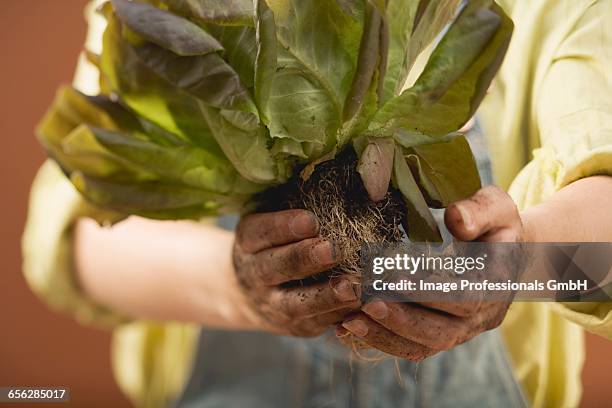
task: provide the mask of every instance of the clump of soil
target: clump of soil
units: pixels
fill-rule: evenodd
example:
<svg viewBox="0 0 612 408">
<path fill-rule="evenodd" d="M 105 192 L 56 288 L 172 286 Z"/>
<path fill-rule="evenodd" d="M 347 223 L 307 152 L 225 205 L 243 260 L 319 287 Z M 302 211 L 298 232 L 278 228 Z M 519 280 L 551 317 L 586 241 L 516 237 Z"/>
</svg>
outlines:
<svg viewBox="0 0 612 408">
<path fill-rule="evenodd" d="M 357 169 L 357 157 L 352 148 L 348 148 L 334 159 L 318 165 L 308 180 L 304 181 L 297 175 L 287 183 L 267 191 L 256 197 L 257 211 L 266 212 L 300 208 L 312 211 L 319 219 L 321 236 L 335 243 L 341 254 L 342 263 L 331 271 L 329 277 L 341 274 L 361 275 L 360 258 L 360 251 L 364 243 L 400 242 L 404 234 L 401 227 L 406 215 L 406 209 L 401 194 L 392 187 L 382 201 L 375 203 L 369 199 Z"/>
</svg>

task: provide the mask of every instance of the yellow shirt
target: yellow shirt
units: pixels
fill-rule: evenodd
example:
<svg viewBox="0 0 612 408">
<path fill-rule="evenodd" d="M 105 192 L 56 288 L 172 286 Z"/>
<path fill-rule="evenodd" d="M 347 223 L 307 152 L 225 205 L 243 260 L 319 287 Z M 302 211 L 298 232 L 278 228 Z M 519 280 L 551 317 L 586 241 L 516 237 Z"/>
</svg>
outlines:
<svg viewBox="0 0 612 408">
<path fill-rule="evenodd" d="M 540 203 L 564 186 L 580 178 L 598 174 L 612 175 L 612 12 L 612 0 L 499 0 L 501 4 L 516 23 L 516 29 L 507 57 L 480 111 L 488 139 L 497 183 L 508 190 L 521 210 Z M 135 322 L 95 305 L 80 292 L 73 274 L 71 256 L 71 225 L 77 217 L 89 214 L 93 210 L 86 205 L 53 163 L 49 161 L 42 166 L 32 188 L 28 221 L 23 239 L 24 271 L 31 288 L 56 309 L 73 313 L 80 322 L 114 326 L 114 338 L 112 350 L 115 376 L 121 387 L 139 406 L 166 406 L 182 388 L 189 374 L 199 328 L 190 324 Z M 504 338 L 512 359 L 514 371 L 534 406 L 572 407 L 578 405 L 581 391 L 580 375 L 584 354 L 582 328 L 612 339 L 612 303 L 551 304 L 547 303 L 514 303 L 502 326 Z M 95 72 L 82 61 L 76 82 L 83 89 L 95 93 Z M 100 21 L 92 20 L 88 45 L 95 50 L 99 47 Z"/>
</svg>

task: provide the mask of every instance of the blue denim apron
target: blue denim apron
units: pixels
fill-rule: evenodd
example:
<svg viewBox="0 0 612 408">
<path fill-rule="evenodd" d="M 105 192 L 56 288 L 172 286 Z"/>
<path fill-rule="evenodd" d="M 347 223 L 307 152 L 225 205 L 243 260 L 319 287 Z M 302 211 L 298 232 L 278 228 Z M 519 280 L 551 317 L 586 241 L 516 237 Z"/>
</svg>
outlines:
<svg viewBox="0 0 612 408">
<path fill-rule="evenodd" d="M 190 379 L 176 406 L 181 408 L 212 407 L 266 407 L 381 407 L 523 407 L 527 404 L 521 389 L 514 377 L 498 330 L 489 331 L 451 350 L 440 353 L 419 363 L 385 356 L 368 361 L 355 357 L 339 343 L 331 332 L 313 340 L 278 336 L 265 333 L 203 330 L 200 337 L 198 350 Z M 477 126 L 467 135 L 477 160 L 484 184 L 492 184 L 491 169 L 481 129 Z M 443 214 L 438 212 L 437 219 Z"/>
</svg>

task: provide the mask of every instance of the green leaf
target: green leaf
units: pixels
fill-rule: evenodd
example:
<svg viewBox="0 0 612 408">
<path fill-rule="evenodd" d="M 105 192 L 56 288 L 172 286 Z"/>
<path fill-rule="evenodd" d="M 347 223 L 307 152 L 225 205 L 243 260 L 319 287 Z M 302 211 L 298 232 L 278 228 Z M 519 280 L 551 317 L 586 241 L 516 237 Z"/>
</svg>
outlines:
<svg viewBox="0 0 612 408">
<path fill-rule="evenodd" d="M 361 105 L 358 112 L 349 121 L 345 121 L 339 133 L 338 142 L 338 146 L 342 146 L 348 141 L 352 139 L 354 143 L 367 129 L 378 108 L 379 96 L 379 71 L 375 71 L 373 79 Z"/>
<path fill-rule="evenodd" d="M 365 24 L 361 40 L 357 69 L 354 74 L 351 87 L 347 96 L 344 107 L 343 120 L 348 121 L 354 118 L 362 108 L 367 99 L 368 90 L 370 90 L 375 79 L 376 73 L 380 66 L 381 62 L 381 32 L 383 25 L 383 18 L 377 9 L 373 6 L 368 5 L 366 12 Z"/>
<path fill-rule="evenodd" d="M 136 130 L 140 129 L 140 125 L 136 118 L 123 109 L 118 105 L 113 103 L 102 97 L 94 98 L 83 94 L 73 88 L 68 86 L 64 86 L 59 90 L 53 105 L 55 110 L 66 120 L 76 127 L 83 123 L 96 126 L 105 127 L 111 129 L 116 129 L 123 127 Z"/>
<path fill-rule="evenodd" d="M 335 0 L 321 0 L 316 2 L 299 0 L 289 0 L 290 8 L 286 18 L 280 18 L 276 16 L 277 34 L 278 41 L 287 52 L 303 65 L 303 69 L 313 76 L 333 97 L 338 106 L 342 105 L 348 92 L 353 74 L 355 61 L 350 57 L 358 54 L 361 29 L 360 23 L 344 13 Z M 357 38 L 353 38 L 353 33 L 357 33 Z"/>
<path fill-rule="evenodd" d="M 123 24 L 147 40 L 180 56 L 190 56 L 203 55 L 224 50 L 215 38 L 190 21 L 150 5 L 126 0 L 111 0 L 117 15 Z"/>
<path fill-rule="evenodd" d="M 186 144 L 185 140 L 178 136 L 148 120 L 140 116 L 139 120 L 143 129 L 144 135 L 146 135 L 146 139 L 150 140 L 155 143 L 161 146 L 183 146 Z"/>
<path fill-rule="evenodd" d="M 407 217 L 407 222 L 409 224 L 404 226 L 411 241 L 416 242 L 441 242 L 442 238 L 434 218 L 414 178 L 406 161 L 401 147 L 396 145 L 394 160 L 394 168 L 393 179 L 394 185 L 403 195 L 408 212 Z"/>
<path fill-rule="evenodd" d="M 458 136 L 461 136 L 462 134 L 458 132 L 453 132 L 443 136 L 438 136 L 434 137 L 420 133 L 416 132 L 411 132 L 410 130 L 401 128 L 397 129 L 393 136 L 394 140 L 401 145 L 406 148 L 410 148 L 415 146 L 446 142 Z"/>
<path fill-rule="evenodd" d="M 223 57 L 239 76 L 241 81 L 246 88 L 253 88 L 254 84 L 254 80 L 255 62 L 257 53 L 256 38 L 256 33 L 254 28 L 249 26 L 221 26 L 210 24 L 205 28 L 222 44 L 225 50 L 222 54 Z"/>
<path fill-rule="evenodd" d="M 243 177 L 256 183 L 277 183 L 283 181 L 278 179 L 279 175 L 277 165 L 268 149 L 269 137 L 264 127 L 260 127 L 256 131 L 248 132 L 235 127 L 224 118 L 213 108 L 201 105 L 201 111 L 214 136 L 221 147 L 225 155 Z"/>
<path fill-rule="evenodd" d="M 257 111 L 248 91 L 241 82 L 237 73 L 217 54 L 208 54 L 203 56 L 185 57 L 180 57 L 153 44 L 148 44 L 134 47 L 136 53 L 143 63 L 152 71 L 171 84 L 210 106 L 222 109 L 239 110 L 246 112 L 250 112 L 253 116 L 257 116 Z"/>
<path fill-rule="evenodd" d="M 118 123 L 131 128 L 136 131 L 140 130 L 138 122 L 119 106 L 101 98 L 90 98 L 69 87 L 62 87 L 58 92 L 53 104 L 37 128 L 37 136 L 51 157 L 57 162 L 66 173 L 79 169 L 89 175 L 101 177 L 144 179 L 149 179 L 152 175 L 143 169 L 136 168 L 113 154 L 97 143 L 89 130 L 89 124 L 106 127 L 110 129 L 118 129 Z"/>
<path fill-rule="evenodd" d="M 253 25 L 253 4 L 252 0 L 161 0 L 159 1 L 173 11 L 194 20 L 207 23 L 212 23 L 220 25 Z"/>
<path fill-rule="evenodd" d="M 55 156 L 57 161 L 61 162 L 63 168 L 72 171 L 78 170 L 90 176 L 107 178 L 115 180 L 131 180 L 135 181 L 150 180 L 157 178 L 145 167 L 139 167 L 128 162 L 120 155 L 115 155 L 98 142 L 89 126 L 82 124 L 65 137 L 61 145 L 61 154 Z"/>
<path fill-rule="evenodd" d="M 262 188 L 252 184 L 247 190 L 237 191 L 235 187 L 238 175 L 231 164 L 223 157 L 214 156 L 202 149 L 192 146 L 166 147 L 133 137 L 129 134 L 123 134 L 98 128 L 91 128 L 97 141 L 107 149 L 120 157 L 157 174 L 162 181 L 171 182 L 219 193 L 228 193 L 232 192 L 245 194 L 257 192 Z M 242 189 L 248 186 L 241 184 Z"/>
<path fill-rule="evenodd" d="M 125 178 L 128 171 L 117 159 L 98 145 L 91 143 L 91 139 L 87 139 L 88 134 L 86 125 L 81 125 L 65 135 L 62 143 L 58 145 L 50 142 L 48 136 L 51 131 L 51 122 L 57 121 L 57 118 L 52 115 L 47 116 L 46 122 L 39 127 L 38 134 L 41 143 L 51 158 L 57 162 L 65 174 L 69 174 L 78 169 L 86 174 L 97 177 L 116 178 Z"/>
<path fill-rule="evenodd" d="M 400 76 L 403 80 L 399 82 L 395 93 L 399 93 L 416 61 L 417 57 L 439 36 L 441 32 L 452 20 L 456 13 L 458 8 L 462 1 L 460 0 L 419 0 L 413 23 L 411 27 L 412 31 L 406 57 L 401 72 Z"/>
<path fill-rule="evenodd" d="M 269 123 L 270 133 L 273 138 L 290 138 L 297 141 L 317 144 L 321 147 L 314 149 L 315 154 L 321 155 L 335 146 L 337 134 L 342 122 L 343 105 L 347 95 L 354 70 L 353 56 L 357 55 L 359 37 L 356 39 L 345 33 L 354 33 L 361 23 L 345 13 L 335 0 L 323 0 L 315 2 L 298 0 L 289 0 L 284 2 L 268 2 L 274 14 L 278 44 L 277 51 L 277 69 L 264 94 L 268 96 L 267 102 L 260 97 L 260 108 Z M 270 73 L 270 67 L 261 67 L 265 72 Z"/>
<path fill-rule="evenodd" d="M 263 102 L 263 115 L 268 119 L 270 132 L 273 138 L 289 138 L 301 142 L 309 142 L 318 144 L 322 146 L 331 146 L 335 144 L 337 131 L 341 124 L 341 106 L 327 87 L 321 86 L 317 79 L 292 55 L 283 49 L 279 51 L 278 68 L 269 84 L 269 98 Z"/>
<path fill-rule="evenodd" d="M 201 113 L 197 99 L 180 89 L 170 84 L 147 67 L 129 43 L 123 39 L 121 25 L 114 13 L 106 12 L 108 23 L 104 36 L 104 50 L 101 56 L 101 72 L 113 93 L 119 94 L 122 102 L 141 117 L 188 142 L 192 142 L 214 154 L 223 155 L 222 151 L 214 138 Z"/>
<path fill-rule="evenodd" d="M 146 216 L 150 218 L 169 219 L 176 219 L 187 218 L 196 219 L 204 216 L 215 215 L 224 206 L 230 206 L 239 207 L 244 197 L 236 196 L 231 198 L 197 189 L 169 185 L 157 182 L 137 183 L 125 183 L 113 182 L 86 176 L 78 172 L 71 175 L 71 180 L 79 192 L 89 201 L 97 206 L 108 208 L 125 213 Z"/>
<path fill-rule="evenodd" d="M 208 144 L 198 143 L 213 154 L 227 157 L 242 176 L 256 183 L 268 183 L 277 182 L 278 164 L 274 162 L 267 148 L 269 139 L 267 133 L 261 128 L 253 129 L 253 123 L 247 116 L 231 111 L 241 107 L 239 102 L 244 101 L 241 95 L 248 96 L 241 84 L 239 78 L 223 60 L 214 67 L 219 67 L 221 78 L 229 79 L 224 86 L 214 81 L 214 70 L 210 76 L 198 69 L 207 65 L 201 59 L 217 55 L 213 53 L 203 57 L 190 57 L 184 62 L 179 56 L 174 60 L 166 60 L 164 54 L 171 54 L 152 44 L 148 44 L 139 47 L 139 52 L 121 38 L 116 21 L 111 14 L 105 42 L 116 55 L 103 56 L 103 62 L 107 62 L 113 83 L 120 91 L 121 95 L 131 107 L 152 121 L 167 118 L 160 126 L 171 129 L 179 125 L 188 126 L 189 133 L 185 132 L 190 139 L 200 133 L 213 139 L 214 145 L 207 139 Z M 187 90 L 191 80 L 187 74 L 193 68 L 193 76 L 212 81 L 211 88 L 199 87 L 202 83 L 193 82 L 194 88 Z M 123 63 L 130 59 L 134 64 L 130 70 L 126 70 Z M 209 105 L 229 105 L 227 109 L 220 110 Z M 161 77 L 157 73 L 164 74 L 164 81 L 160 81 Z M 198 99 L 196 95 L 206 98 L 205 101 Z M 150 52 L 148 56 L 143 54 Z"/>
<path fill-rule="evenodd" d="M 364 27 L 359 52 L 357 68 L 353 78 L 353 82 L 345 103 L 344 112 L 344 123 L 339 133 L 338 145 L 343 146 L 347 141 L 356 139 L 367 129 L 383 98 L 383 83 L 387 69 L 387 55 L 389 51 L 388 36 L 389 27 L 386 21 L 387 16 L 380 13 L 385 11 L 385 6 L 382 1 L 375 4 L 368 4 L 365 10 Z M 355 148 L 359 142 L 353 144 Z"/>
<path fill-rule="evenodd" d="M 443 136 L 458 129 L 471 118 L 482 100 L 506 52 L 512 31 L 512 22 L 492 0 L 474 0 L 465 7 L 435 50 L 422 74 L 413 87 L 388 102 L 377 114 L 370 128 L 371 133 L 383 136 L 395 133 L 398 128 L 403 128 L 415 133 L 436 136 Z"/>
<path fill-rule="evenodd" d="M 273 13 L 267 5 L 265 0 L 255 0 L 256 7 L 255 11 L 257 55 L 256 59 L 254 76 L 255 96 L 255 101 L 261 112 L 263 121 L 266 125 L 270 125 L 270 121 L 268 117 L 268 102 L 270 98 L 273 83 L 277 68 L 277 51 L 276 26 Z"/>
<path fill-rule="evenodd" d="M 87 102 L 83 105 L 79 105 L 80 116 L 77 122 L 83 122 L 90 126 L 105 128 L 111 130 L 120 130 L 129 131 L 162 146 L 177 146 L 185 144 L 184 140 L 174 134 L 159 127 L 147 120 L 141 117 L 137 117 L 118 103 L 112 101 L 104 95 L 90 96 L 82 94 L 74 89 L 70 91 L 83 101 Z M 98 120 L 93 117 L 87 118 L 83 117 L 87 105 L 96 109 L 91 114 L 97 115 Z M 79 103 L 73 97 L 72 103 Z"/>
<path fill-rule="evenodd" d="M 385 18 L 386 23 L 382 28 L 387 32 L 388 42 L 388 49 L 387 68 L 384 77 L 383 94 L 381 100 L 383 102 L 398 94 L 406 79 L 408 71 L 407 62 L 409 49 L 409 45 L 412 45 L 411 38 L 416 11 L 419 1 L 389 0 L 386 7 L 387 12 Z"/>
<path fill-rule="evenodd" d="M 418 182 L 429 204 L 434 207 L 443 208 L 456 201 L 470 197 L 482 187 L 477 167 L 469 145 L 464 136 L 459 136 L 445 142 L 415 146 L 407 150 L 409 163 L 418 177 Z"/>
<path fill-rule="evenodd" d="M 306 153 L 302 144 L 298 142 L 291 139 L 285 138 L 280 139 L 275 139 L 274 144 L 271 150 L 272 155 L 276 156 L 280 155 L 297 157 L 302 159 L 306 159 L 308 157 Z"/>
<path fill-rule="evenodd" d="M 259 129 L 260 125 L 258 116 L 251 112 L 247 112 L 234 110 L 221 109 L 218 113 L 231 124 L 239 129 L 249 132 L 255 131 Z"/>
</svg>

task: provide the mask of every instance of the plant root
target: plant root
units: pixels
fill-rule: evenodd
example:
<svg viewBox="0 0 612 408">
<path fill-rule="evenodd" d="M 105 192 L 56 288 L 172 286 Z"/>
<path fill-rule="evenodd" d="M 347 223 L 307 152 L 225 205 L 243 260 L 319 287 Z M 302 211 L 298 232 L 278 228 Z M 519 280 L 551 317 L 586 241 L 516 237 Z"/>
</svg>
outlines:
<svg viewBox="0 0 612 408">
<path fill-rule="evenodd" d="M 320 236 L 334 242 L 340 253 L 342 262 L 329 272 L 328 276 L 347 275 L 361 276 L 360 252 L 365 243 L 376 244 L 401 241 L 404 235 L 401 225 L 406 213 L 406 209 L 401 194 L 391 187 L 384 199 L 376 203 L 370 200 L 357 171 L 357 156 L 350 147 L 335 159 L 319 164 L 306 182 L 296 176 L 286 184 L 267 191 L 256 198 L 258 211 L 263 212 L 302 208 L 312 211 L 318 218 L 320 225 Z"/>
</svg>

